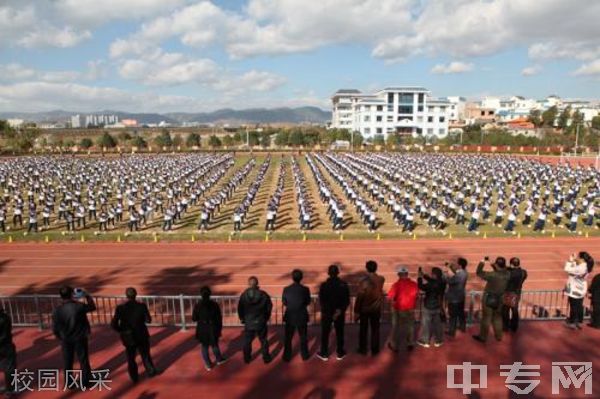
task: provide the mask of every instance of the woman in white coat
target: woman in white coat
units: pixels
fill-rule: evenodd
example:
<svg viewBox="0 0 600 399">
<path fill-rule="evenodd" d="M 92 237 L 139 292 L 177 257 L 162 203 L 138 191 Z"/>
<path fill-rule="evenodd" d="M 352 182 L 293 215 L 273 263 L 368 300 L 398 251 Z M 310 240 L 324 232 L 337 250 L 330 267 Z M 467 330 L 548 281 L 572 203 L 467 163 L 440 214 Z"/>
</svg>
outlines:
<svg viewBox="0 0 600 399">
<path fill-rule="evenodd" d="M 568 328 L 581 330 L 584 316 L 584 310 L 583 303 L 587 290 L 587 278 L 593 267 L 593 262 L 587 261 L 591 258 L 587 252 L 580 252 L 578 256 L 572 255 L 566 263 L 564 269 L 568 274 L 568 279 L 565 288 L 565 293 L 568 297 L 569 305 L 569 315 L 565 323 Z"/>
</svg>

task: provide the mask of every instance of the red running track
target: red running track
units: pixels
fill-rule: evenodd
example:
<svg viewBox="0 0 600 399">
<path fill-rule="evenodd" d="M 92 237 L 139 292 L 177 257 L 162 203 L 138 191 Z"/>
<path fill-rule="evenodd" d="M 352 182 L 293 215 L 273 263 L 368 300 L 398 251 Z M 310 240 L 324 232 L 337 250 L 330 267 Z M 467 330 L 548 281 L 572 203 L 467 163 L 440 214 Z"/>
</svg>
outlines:
<svg viewBox="0 0 600 399">
<path fill-rule="evenodd" d="M 290 282 L 289 273 L 296 266 L 305 271 L 305 282 L 315 292 L 319 283 L 326 278 L 326 267 L 333 262 L 341 265 L 343 274 L 352 284 L 363 271 L 365 262 L 370 259 L 377 260 L 388 285 L 395 280 L 395 270 L 398 265 L 407 265 L 414 274 L 420 264 L 427 268 L 462 256 L 469 260 L 469 270 L 474 273 L 477 262 L 484 256 L 519 256 L 529 275 L 524 289 L 559 289 L 564 286 L 565 276 L 563 270 L 564 262 L 572 252 L 587 250 L 595 259 L 600 259 L 600 238 L 578 238 L 492 239 L 341 241 L 211 243 L 24 243 L 0 244 L 0 293 L 5 295 L 43 293 L 55 293 L 63 283 L 83 287 L 95 294 L 122 294 L 127 286 L 136 286 L 141 294 L 197 294 L 201 285 L 211 285 L 216 294 L 238 294 L 245 288 L 247 279 L 250 275 L 258 275 L 262 287 L 273 295 L 280 295 L 283 287 Z M 469 284 L 472 289 L 481 288 L 481 282 L 472 277 Z"/>
<path fill-rule="evenodd" d="M 60 392 L 29 393 L 21 396 L 27 398 L 84 398 L 171 399 L 176 398 L 255 399 L 287 398 L 300 399 L 367 398 L 388 399 L 445 399 L 474 398 L 492 399 L 529 398 L 591 398 L 600 396 L 599 348 L 600 331 L 587 328 L 579 332 L 574 332 L 561 326 L 559 322 L 523 322 L 518 335 L 504 337 L 501 343 L 489 342 L 484 346 L 473 341 L 469 335 L 460 334 L 453 340 L 447 340 L 441 348 L 424 349 L 419 347 L 410 353 L 402 352 L 396 355 L 386 349 L 376 358 L 364 357 L 351 353 L 341 362 L 332 357 L 326 364 L 314 357 L 302 363 L 296 346 L 292 362 L 287 364 L 281 361 L 282 330 L 271 329 L 269 337 L 275 360 L 267 366 L 258 357 L 248 366 L 243 363 L 241 352 L 242 340 L 241 331 L 235 328 L 225 329 L 221 348 L 230 361 L 208 373 L 203 369 L 197 344 L 191 332 L 180 332 L 174 329 L 151 329 L 154 363 L 165 372 L 153 379 L 142 378 L 136 386 L 129 382 L 124 355 L 116 334 L 105 328 L 94 328 L 90 340 L 91 365 L 93 369 L 109 369 L 112 382 L 110 392 L 90 392 L 73 394 Z M 40 332 L 35 329 L 21 329 L 16 331 L 19 370 L 58 369 L 61 364 L 61 355 L 56 341 L 49 331 Z M 593 362 L 592 395 L 585 395 L 582 389 L 561 390 L 559 395 L 552 395 L 552 362 Z M 488 388 L 474 389 L 471 395 L 465 397 L 460 390 L 446 388 L 446 366 L 459 364 L 464 362 L 488 366 Z M 530 395 L 520 396 L 514 394 L 505 387 L 505 377 L 500 376 L 500 366 L 520 361 L 527 365 L 541 365 L 540 385 Z M 356 348 L 357 329 L 351 326 L 346 332 L 348 351 Z M 314 354 L 318 347 L 318 329 L 309 328 L 309 349 Z M 381 338 L 387 337 L 388 331 L 385 327 Z M 476 332 L 476 327 L 471 327 L 469 334 Z M 258 348 L 255 341 L 255 357 Z M 459 373 L 457 381 L 463 381 Z"/>
</svg>

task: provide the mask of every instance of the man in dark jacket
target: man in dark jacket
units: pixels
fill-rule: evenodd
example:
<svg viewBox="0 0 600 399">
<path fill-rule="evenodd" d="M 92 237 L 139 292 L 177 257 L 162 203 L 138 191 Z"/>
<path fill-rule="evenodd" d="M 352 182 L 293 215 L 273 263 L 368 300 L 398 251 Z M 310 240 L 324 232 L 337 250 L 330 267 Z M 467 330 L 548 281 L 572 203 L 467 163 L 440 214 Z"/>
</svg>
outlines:
<svg viewBox="0 0 600 399">
<path fill-rule="evenodd" d="M 126 289 L 127 302 L 118 305 L 111 323 L 112 328 L 119 333 L 126 352 L 129 376 L 133 382 L 137 382 L 139 379 L 137 362 L 136 361 L 136 352 L 139 352 L 148 375 L 152 377 L 156 375 L 157 371 L 153 364 L 150 352 L 150 344 L 149 335 L 146 323 L 151 323 L 151 317 L 146 304 L 136 301 L 137 292 L 134 288 L 130 287 Z"/>
<path fill-rule="evenodd" d="M 337 360 L 342 360 L 346 354 L 344 347 L 344 336 L 345 314 L 350 302 L 350 296 L 348 284 L 339 278 L 339 269 L 337 265 L 331 265 L 328 270 L 329 278 L 321 285 L 319 293 L 319 299 L 321 307 L 321 349 L 317 356 L 320 360 L 327 361 L 329 356 L 329 338 L 332 323 L 333 323 L 336 335 L 336 346 Z"/>
<path fill-rule="evenodd" d="M 259 282 L 257 278 L 253 276 L 248 279 L 249 288 L 244 291 L 240 298 L 238 305 L 238 315 L 244 327 L 244 348 L 243 350 L 245 363 L 250 363 L 252 352 L 252 341 L 258 336 L 261 346 L 261 351 L 264 363 L 269 363 L 272 359 L 269 350 L 269 345 L 267 337 L 268 333 L 268 327 L 267 323 L 271 316 L 272 310 L 272 302 L 270 296 L 264 291 L 259 288 Z"/>
<path fill-rule="evenodd" d="M 10 316 L 6 313 L 4 309 L 0 307 L 0 368 L 4 371 L 5 380 L 6 394 L 10 394 L 15 391 L 13 374 L 16 368 L 16 350 L 12 336 L 12 324 Z"/>
<path fill-rule="evenodd" d="M 480 278 L 486 281 L 482 302 L 482 314 L 479 335 L 473 335 L 473 339 L 482 343 L 486 342 L 490 324 L 493 326 L 495 337 L 497 341 L 501 341 L 503 333 L 502 316 L 502 299 L 505 292 L 511 274 L 506 269 L 506 260 L 502 257 L 497 258 L 492 266 L 494 271 L 484 271 L 485 264 L 489 262 L 487 257 L 478 264 L 476 275 Z"/>
<path fill-rule="evenodd" d="M 458 329 L 464 332 L 466 329 L 465 304 L 466 292 L 466 285 L 468 277 L 466 269 L 468 263 L 465 258 L 459 258 L 457 262 L 458 266 L 447 264 L 444 276 L 447 284 L 446 300 L 448 308 L 448 314 L 449 318 L 448 327 L 448 335 L 453 337 Z"/>
<path fill-rule="evenodd" d="M 508 331 L 517 332 L 519 325 L 519 314 L 518 309 L 523 285 L 528 276 L 527 271 L 520 267 L 520 259 L 516 257 L 511 258 L 509 263 L 511 267 L 509 269 L 510 276 L 504 296 L 505 298 L 502 310 L 503 322 L 503 327 L 504 331 Z"/>
<path fill-rule="evenodd" d="M 304 361 L 308 360 L 310 357 L 308 349 L 307 328 L 309 317 L 307 309 L 311 302 L 310 290 L 305 286 L 301 284 L 303 278 L 303 274 L 301 270 L 295 269 L 292 273 L 293 284 L 288 286 L 283 290 L 282 301 L 285 308 L 284 318 L 285 328 L 285 335 L 283 360 L 287 362 L 291 361 L 292 339 L 295 331 L 297 330 L 300 338 L 300 349 L 301 355 Z"/>
<path fill-rule="evenodd" d="M 95 310 L 96 306 L 91 296 L 87 292 L 79 291 L 85 297 L 86 303 L 83 303 L 73 298 L 74 294 L 73 288 L 69 286 L 64 286 L 60 288 L 59 293 L 63 303 L 53 311 L 53 333 L 61 342 L 64 367 L 65 373 L 69 370 L 73 370 L 74 356 L 76 354 L 79 361 L 82 373 L 82 385 L 87 388 L 91 375 L 91 369 L 89 361 L 88 336 L 91 332 L 90 325 L 86 314 Z M 69 389 L 82 388 L 77 385 L 78 381 L 67 381 L 65 386 Z"/>
<path fill-rule="evenodd" d="M 419 268 L 418 287 L 424 294 L 422 314 L 422 324 L 420 338 L 417 342 L 418 345 L 428 348 L 430 347 L 430 341 L 433 335 L 435 348 L 443 345 L 443 329 L 441 319 L 442 301 L 444 293 L 445 285 L 442 279 L 443 278 L 441 269 L 437 267 L 433 267 L 431 276 L 425 274 L 421 268 Z"/>
<path fill-rule="evenodd" d="M 368 331 L 370 326 L 371 332 L 371 353 L 374 357 L 379 353 L 380 347 L 380 321 L 384 298 L 383 288 L 385 280 L 384 277 L 377 274 L 377 262 L 370 260 L 366 262 L 367 274 L 359 281 L 354 311 L 355 317 L 360 323 L 359 330 L 359 343 L 358 354 L 367 355 L 367 345 Z"/>
</svg>

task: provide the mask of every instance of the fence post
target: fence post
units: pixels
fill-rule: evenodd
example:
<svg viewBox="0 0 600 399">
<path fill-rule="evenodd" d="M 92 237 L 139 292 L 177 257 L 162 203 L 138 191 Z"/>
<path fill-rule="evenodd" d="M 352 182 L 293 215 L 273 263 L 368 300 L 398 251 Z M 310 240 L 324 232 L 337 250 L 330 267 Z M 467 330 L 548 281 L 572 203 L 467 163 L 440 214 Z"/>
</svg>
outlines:
<svg viewBox="0 0 600 399">
<path fill-rule="evenodd" d="M 181 322 L 182 328 L 181 326 L 181 331 L 185 331 L 187 330 L 185 312 L 184 298 L 183 294 L 180 294 L 179 297 L 180 312 Z"/>
<path fill-rule="evenodd" d="M 34 301 L 36 312 L 38 319 L 38 327 L 40 331 L 44 329 L 44 324 L 39 301 L 39 297 L 38 295 L 34 295 Z"/>
</svg>

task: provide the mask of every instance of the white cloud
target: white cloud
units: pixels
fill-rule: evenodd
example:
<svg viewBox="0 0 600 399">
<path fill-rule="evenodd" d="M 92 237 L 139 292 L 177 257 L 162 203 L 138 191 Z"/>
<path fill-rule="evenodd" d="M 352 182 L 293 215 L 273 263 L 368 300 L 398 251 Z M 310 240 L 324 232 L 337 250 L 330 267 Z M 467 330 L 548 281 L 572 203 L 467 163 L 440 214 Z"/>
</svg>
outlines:
<svg viewBox="0 0 600 399">
<path fill-rule="evenodd" d="M 29 79 L 35 77 L 37 73 L 35 69 L 29 68 L 17 63 L 9 63 L 11 64 L 0 65 L 0 80 L 7 81 L 11 81 Z"/>
<path fill-rule="evenodd" d="M 17 42 L 24 47 L 54 47 L 65 48 L 74 46 L 91 37 L 91 33 L 89 30 L 77 31 L 70 27 L 59 28 L 53 27 L 48 27 L 38 30 L 33 30 L 26 33 Z"/>
<path fill-rule="evenodd" d="M 589 76 L 600 75 L 600 59 L 598 59 L 591 62 L 584 64 L 573 73 L 574 75 L 579 76 Z"/>
<path fill-rule="evenodd" d="M 521 72 L 521 75 L 524 76 L 532 76 L 536 75 L 541 71 L 541 67 L 536 65 L 535 66 L 531 66 L 523 68 Z"/>
<path fill-rule="evenodd" d="M 172 110 L 191 111 L 206 107 L 208 104 L 197 99 L 183 96 L 162 95 L 150 92 L 131 93 L 120 89 L 105 87 L 97 87 L 71 83 L 24 82 L 10 85 L 0 85 L 0 103 L 5 111 L 19 110 L 24 111 L 34 111 L 51 110 L 57 108 L 57 98 L 60 98 L 60 107 L 66 110 L 83 111 L 95 111 L 110 108 L 128 111 L 147 112 L 164 112 Z"/>
<path fill-rule="evenodd" d="M 97 60 L 88 62 L 88 66 L 87 71 L 82 72 L 71 70 L 38 70 L 18 63 L 0 64 L 0 82 L 34 81 L 56 83 L 63 83 L 84 80 L 96 80 L 106 74 L 105 61 Z"/>
<path fill-rule="evenodd" d="M 474 67 L 472 63 L 467 63 L 458 61 L 454 61 L 447 64 L 440 64 L 436 65 L 431 69 L 431 73 L 438 74 L 452 74 L 463 73 L 467 72 L 472 71 Z"/>
</svg>

